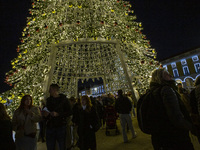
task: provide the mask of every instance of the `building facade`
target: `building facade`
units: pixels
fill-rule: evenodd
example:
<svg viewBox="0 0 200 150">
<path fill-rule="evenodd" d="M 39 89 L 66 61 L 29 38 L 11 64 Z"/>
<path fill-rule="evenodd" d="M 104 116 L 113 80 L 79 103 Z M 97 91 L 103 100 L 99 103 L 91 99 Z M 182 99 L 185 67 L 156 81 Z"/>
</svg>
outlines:
<svg viewBox="0 0 200 150">
<path fill-rule="evenodd" d="M 195 48 L 197 49 L 190 50 L 181 54 L 169 58 L 162 61 L 161 62 L 164 68 L 173 76 L 177 83 L 182 83 L 183 87 L 189 90 L 190 91 L 193 87 L 194 89 L 194 82 L 197 77 L 200 76 L 200 48 Z"/>
<path fill-rule="evenodd" d="M 90 88 L 79 91 L 79 96 L 88 95 L 93 97 L 102 96 L 100 95 L 105 94 L 104 85 L 102 84 L 98 84 L 100 85 L 96 85 L 91 87 Z"/>
</svg>

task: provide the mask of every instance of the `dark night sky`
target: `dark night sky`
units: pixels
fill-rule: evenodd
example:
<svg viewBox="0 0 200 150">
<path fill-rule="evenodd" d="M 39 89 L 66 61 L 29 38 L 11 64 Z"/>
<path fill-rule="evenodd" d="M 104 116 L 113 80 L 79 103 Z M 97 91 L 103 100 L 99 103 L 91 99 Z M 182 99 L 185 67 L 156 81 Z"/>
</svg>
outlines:
<svg viewBox="0 0 200 150">
<path fill-rule="evenodd" d="M 147 37 L 148 40 L 150 40 L 151 46 L 158 52 L 157 59 L 161 60 L 191 49 L 195 48 L 200 46 L 200 5 L 200 0 L 131 0 L 135 14 L 137 17 L 137 21 L 142 23 L 144 29 L 143 32 Z M 29 16 L 28 10 L 31 6 L 31 0 L 0 0 L 0 65 L 0 93 L 11 88 L 4 83 L 5 73 L 12 69 L 10 63 L 17 55 L 16 48 L 20 43 L 21 33 L 26 24 L 26 17 Z"/>
</svg>

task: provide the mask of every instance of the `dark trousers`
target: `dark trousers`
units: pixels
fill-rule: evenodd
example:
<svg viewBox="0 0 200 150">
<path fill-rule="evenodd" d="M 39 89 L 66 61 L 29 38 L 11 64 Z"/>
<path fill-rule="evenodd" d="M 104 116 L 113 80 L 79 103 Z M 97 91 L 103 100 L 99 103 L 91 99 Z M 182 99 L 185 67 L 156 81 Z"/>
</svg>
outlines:
<svg viewBox="0 0 200 150">
<path fill-rule="evenodd" d="M 66 126 L 61 126 L 63 127 L 58 127 L 48 128 L 47 126 L 46 133 L 46 140 L 47 150 L 55 150 L 56 142 L 58 143 L 59 149 L 60 150 L 65 150 L 66 146 L 65 146 L 66 130 Z"/>
<path fill-rule="evenodd" d="M 44 142 L 45 136 L 45 132 L 46 128 L 45 130 L 46 126 L 45 124 L 47 123 L 43 120 L 39 122 L 40 131 L 39 136 L 39 140 L 41 137 L 42 142 Z"/>
</svg>

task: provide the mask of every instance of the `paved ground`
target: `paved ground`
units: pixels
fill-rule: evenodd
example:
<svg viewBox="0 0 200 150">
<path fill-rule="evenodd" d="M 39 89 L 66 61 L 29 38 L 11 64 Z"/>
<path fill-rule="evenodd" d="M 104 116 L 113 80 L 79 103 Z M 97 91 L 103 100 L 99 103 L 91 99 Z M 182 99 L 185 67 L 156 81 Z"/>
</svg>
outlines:
<svg viewBox="0 0 200 150">
<path fill-rule="evenodd" d="M 114 131 L 111 132 L 111 136 L 106 136 L 105 133 L 105 129 L 101 129 L 96 133 L 97 143 L 97 150 L 153 150 L 151 143 L 150 136 L 145 134 L 140 131 L 138 127 L 136 118 L 133 118 L 133 122 L 134 128 L 137 133 L 137 137 L 135 139 L 131 139 L 128 143 L 123 143 L 122 134 L 116 135 L 115 136 Z M 197 140 L 196 137 L 192 136 L 191 137 L 191 138 L 195 148 L 195 150 L 200 150 L 200 145 Z M 46 150 L 46 144 L 44 143 L 38 142 L 38 150 Z M 119 120 L 117 120 L 117 122 L 119 129 L 121 129 L 120 127 Z M 129 131 L 128 134 L 129 139 L 131 138 L 131 134 Z M 78 148 L 74 148 L 73 150 L 79 150 Z"/>
</svg>

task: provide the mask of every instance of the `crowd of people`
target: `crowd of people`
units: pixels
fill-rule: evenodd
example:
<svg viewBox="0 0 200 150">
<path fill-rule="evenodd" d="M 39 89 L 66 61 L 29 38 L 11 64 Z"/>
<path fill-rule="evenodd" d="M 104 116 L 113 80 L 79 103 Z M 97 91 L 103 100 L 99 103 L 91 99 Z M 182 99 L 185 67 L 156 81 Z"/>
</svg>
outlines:
<svg viewBox="0 0 200 150">
<path fill-rule="evenodd" d="M 72 97 L 68 99 L 65 95 L 59 92 L 59 86 L 56 84 L 51 84 L 49 88 L 50 96 L 45 101 L 41 102 L 41 106 L 37 107 L 33 105 L 33 98 L 29 95 L 25 95 L 21 100 L 20 106 L 16 109 L 11 119 L 6 112 L 6 109 L 3 104 L 0 104 L 0 124 L 1 128 L 0 141 L 1 148 L 8 150 L 37 150 L 37 141 L 40 140 L 46 142 L 47 150 L 53 150 L 57 149 L 62 150 L 69 150 L 76 146 L 81 150 L 97 150 L 96 133 L 100 128 L 105 128 L 108 123 L 107 113 L 112 114 L 115 121 L 119 118 L 120 120 L 122 132 L 122 139 L 124 143 L 129 142 L 126 131 L 130 129 L 133 139 L 137 137 L 137 136 L 132 123 L 132 117 L 136 117 L 135 108 L 136 106 L 130 92 L 125 95 L 122 90 L 118 90 L 117 95 L 110 94 L 96 97 L 90 97 L 86 95 L 79 98 Z M 182 87 L 182 83 L 177 85 L 170 74 L 163 69 L 158 69 L 153 71 L 150 86 L 155 96 L 155 100 L 159 105 L 158 112 L 161 117 L 157 121 L 158 123 L 157 130 L 151 134 L 152 144 L 155 150 L 175 150 L 179 149 L 186 150 L 194 150 L 191 140 L 189 136 L 189 131 L 200 139 L 199 133 L 200 127 L 200 76 L 196 79 L 195 85 L 195 89 L 190 93 Z M 36 135 L 37 129 L 37 122 L 40 127 L 39 140 Z M 12 131 L 15 131 L 15 141 L 12 137 Z M 116 125 L 116 133 L 119 133 L 118 127 Z M 194 97 L 197 101 L 193 101 Z M 159 88 L 162 90 L 155 90 Z"/>
</svg>

